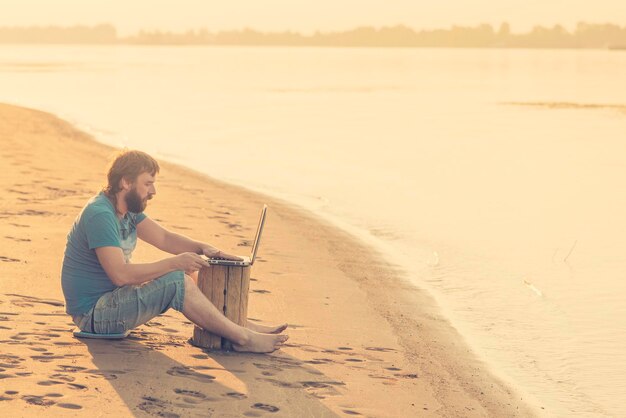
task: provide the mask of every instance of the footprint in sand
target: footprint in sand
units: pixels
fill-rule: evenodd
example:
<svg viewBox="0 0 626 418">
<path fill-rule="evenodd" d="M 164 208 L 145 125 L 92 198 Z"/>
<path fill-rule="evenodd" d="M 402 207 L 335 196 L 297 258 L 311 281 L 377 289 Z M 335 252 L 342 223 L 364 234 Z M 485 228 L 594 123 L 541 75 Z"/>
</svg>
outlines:
<svg viewBox="0 0 626 418">
<path fill-rule="evenodd" d="M 369 351 L 386 352 L 396 352 L 397 350 L 391 348 L 381 347 L 365 347 L 365 349 Z"/>
<path fill-rule="evenodd" d="M 9 354 L 0 354 L 0 366 L 3 367 L 9 368 L 14 367 L 18 367 L 20 363 L 24 361 L 24 359 L 18 356 Z"/>
<path fill-rule="evenodd" d="M 70 331 L 66 328 L 48 328 L 49 331 L 58 332 L 67 332 Z"/>
<path fill-rule="evenodd" d="M 293 359 L 281 357 L 269 357 L 269 361 L 279 364 L 283 367 L 290 368 L 301 368 L 303 363 L 301 361 Z"/>
<path fill-rule="evenodd" d="M 27 225 L 14 223 L 10 223 L 10 225 L 20 228 L 28 228 L 31 226 Z"/>
<path fill-rule="evenodd" d="M 169 418 L 179 418 L 179 415 L 165 410 L 168 404 L 164 401 L 150 396 L 144 396 L 141 398 L 145 401 L 138 405 L 139 409 L 146 412 L 151 415 L 156 415 L 160 417 Z"/>
<path fill-rule="evenodd" d="M 51 386 L 60 384 L 64 384 L 63 383 L 62 381 L 49 380 L 45 380 L 47 381 L 43 381 L 37 382 L 38 385 L 45 386 Z"/>
<path fill-rule="evenodd" d="M 284 370 L 283 369 L 275 365 L 272 365 L 260 363 L 253 363 L 253 365 L 259 369 L 263 370 L 267 370 L 276 372 L 280 372 Z"/>
<path fill-rule="evenodd" d="M 207 397 L 206 395 L 200 392 L 191 390 L 176 388 L 174 390 L 175 393 L 199 399 L 206 399 Z"/>
<path fill-rule="evenodd" d="M 303 388 L 301 387 L 303 386 L 296 382 L 288 382 L 280 380 L 267 378 L 262 378 L 264 379 L 257 379 L 260 380 L 264 380 L 275 386 L 283 388 L 299 389 Z"/>
<path fill-rule="evenodd" d="M 55 342 L 52 344 L 59 346 L 77 346 L 82 345 L 81 343 L 71 342 Z"/>
<path fill-rule="evenodd" d="M 59 300 L 49 299 L 43 299 L 27 295 L 23 295 L 10 293 L 11 294 L 4 294 L 7 296 L 12 296 L 22 298 L 23 301 L 34 303 L 38 303 L 51 305 L 53 306 L 64 307 L 64 303 L 63 302 Z"/>
<path fill-rule="evenodd" d="M 66 382 L 73 382 L 75 381 L 75 377 L 67 375 L 61 373 L 57 373 L 57 374 L 50 375 L 49 378 L 54 380 L 58 380 Z"/>
<path fill-rule="evenodd" d="M 82 371 L 87 369 L 85 367 L 66 365 L 58 365 L 58 367 L 59 370 L 56 371 L 75 373 L 76 372 Z"/>
<path fill-rule="evenodd" d="M 96 378 L 100 377 L 105 379 L 106 380 L 114 380 L 118 379 L 118 374 L 126 374 L 126 372 L 125 371 L 117 370 L 102 370 L 93 369 L 89 370 L 86 370 L 85 373 L 89 373 L 91 377 L 95 377 Z"/>
<path fill-rule="evenodd" d="M 205 354 L 193 354 L 195 355 L 191 355 L 191 357 L 198 359 L 209 359 L 209 356 Z"/>
<path fill-rule="evenodd" d="M 289 382 L 280 380 L 265 378 L 267 379 L 259 379 L 264 380 L 275 386 L 284 388 L 299 389 L 334 389 L 335 386 L 345 386 L 345 383 L 337 381 L 311 381 Z"/>
<path fill-rule="evenodd" d="M 22 191 L 15 189 L 7 189 L 8 192 L 18 194 L 24 195 L 28 195 L 32 193 L 28 192 Z"/>
<path fill-rule="evenodd" d="M 52 212 L 28 209 L 28 210 L 17 212 L 16 215 L 31 216 L 53 216 L 55 215 L 58 216 L 62 214 L 56 214 Z"/>
<path fill-rule="evenodd" d="M 323 373 L 314 369 L 309 369 L 311 370 L 306 370 L 307 373 L 316 376 L 323 376 Z"/>
<path fill-rule="evenodd" d="M 49 199 L 57 199 L 69 196 L 77 195 L 77 191 L 68 189 L 63 189 L 55 187 L 49 186 L 44 186 L 45 190 L 46 189 L 50 192 L 47 197 Z"/>
<path fill-rule="evenodd" d="M 0 257 L 0 261 L 5 262 L 21 262 L 22 260 L 9 257 L 1 256 Z"/>
<path fill-rule="evenodd" d="M 172 228 L 182 230 L 192 230 L 192 228 L 178 225 L 172 225 Z"/>
<path fill-rule="evenodd" d="M 69 403 L 57 403 L 56 406 L 67 409 L 71 409 L 76 410 L 84 408 L 81 405 Z"/>
<path fill-rule="evenodd" d="M 370 374 L 367 376 L 374 379 L 379 379 L 385 381 L 383 384 L 389 383 L 393 383 L 397 382 L 397 379 L 387 376 L 384 375 Z"/>
<path fill-rule="evenodd" d="M 46 356 L 31 356 L 31 359 L 41 362 L 46 363 L 54 361 L 52 360 L 60 359 L 64 359 L 68 356 L 58 355 L 48 355 Z M 46 354 L 53 354 L 51 353 L 43 353 Z"/>
<path fill-rule="evenodd" d="M 18 242 L 29 242 L 32 240 L 25 238 L 19 238 L 11 236 L 5 236 L 5 238 Z"/>
<path fill-rule="evenodd" d="M 268 404 L 260 403 L 256 403 L 251 406 L 251 408 L 252 408 L 261 410 L 272 413 L 277 412 L 280 410 L 278 407 Z"/>
<path fill-rule="evenodd" d="M 30 395 L 25 395 L 21 398 L 26 402 L 33 405 L 44 406 L 50 406 L 55 404 L 56 402 L 52 400 L 44 398 L 46 397 L 44 396 Z"/>
<path fill-rule="evenodd" d="M 176 376 L 188 378 L 204 383 L 208 383 L 214 381 L 215 377 L 211 375 L 207 375 L 196 372 L 187 367 L 183 366 L 175 366 L 168 370 L 166 373 L 172 376 Z"/>
<path fill-rule="evenodd" d="M 351 410 L 345 409 L 341 411 L 348 415 L 363 415 L 358 412 Z"/>
<path fill-rule="evenodd" d="M 224 396 L 232 398 L 239 400 L 245 399 L 248 397 L 245 394 L 237 392 L 229 392 L 222 395 Z"/>
<path fill-rule="evenodd" d="M 158 328 L 165 332 L 170 333 L 179 333 L 179 330 L 174 329 L 170 328 L 169 328 L 162 327 Z"/>
<path fill-rule="evenodd" d="M 406 373 L 404 374 L 395 374 L 393 375 L 399 377 L 403 378 L 414 379 L 418 378 L 418 374 L 414 373 Z"/>
<path fill-rule="evenodd" d="M 307 388 L 328 388 L 332 386 L 345 386 L 345 383 L 337 381 L 303 381 L 299 383 L 304 387 Z"/>
</svg>

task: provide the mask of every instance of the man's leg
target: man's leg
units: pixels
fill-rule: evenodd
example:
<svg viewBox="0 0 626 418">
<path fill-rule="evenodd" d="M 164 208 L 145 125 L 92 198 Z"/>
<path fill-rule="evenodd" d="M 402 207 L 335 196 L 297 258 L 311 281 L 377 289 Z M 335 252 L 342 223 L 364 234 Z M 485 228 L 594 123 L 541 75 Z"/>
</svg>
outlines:
<svg viewBox="0 0 626 418">
<path fill-rule="evenodd" d="M 261 333 L 272 334 L 278 334 L 284 331 L 289 325 L 285 323 L 279 325 L 271 326 L 267 326 L 259 324 L 246 320 L 245 328 Z M 198 280 L 198 271 L 188 274 L 192 279 L 197 286 Z"/>
<path fill-rule="evenodd" d="M 280 325 L 274 326 L 267 326 L 255 323 L 248 320 L 247 319 L 245 327 L 253 331 L 261 333 L 274 334 L 278 334 L 284 331 L 288 326 L 288 324 L 284 323 Z"/>
<path fill-rule="evenodd" d="M 246 320 L 245 328 L 255 331 L 259 333 L 274 334 L 278 334 L 284 331 L 289 325 L 285 323 L 279 325 L 271 326 L 267 326 L 259 324 Z M 198 271 L 197 271 L 190 274 L 188 274 L 192 279 L 197 286 L 198 280 Z"/>
<path fill-rule="evenodd" d="M 233 348 L 237 351 L 262 352 L 271 352 L 277 349 L 288 339 L 288 335 L 281 335 L 261 333 L 240 326 L 234 323 L 224 316 L 200 290 L 194 281 L 190 276 L 185 275 L 185 292 L 182 313 L 192 322 L 205 330 L 221 336 L 233 342 Z"/>
</svg>

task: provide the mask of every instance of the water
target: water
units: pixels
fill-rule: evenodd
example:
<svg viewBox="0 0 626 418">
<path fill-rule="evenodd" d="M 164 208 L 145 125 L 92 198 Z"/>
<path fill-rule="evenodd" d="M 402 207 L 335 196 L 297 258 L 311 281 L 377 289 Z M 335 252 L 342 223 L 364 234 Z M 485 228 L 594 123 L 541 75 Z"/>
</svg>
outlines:
<svg viewBox="0 0 626 418">
<path fill-rule="evenodd" d="M 0 46 L 0 101 L 49 110 L 93 133 L 103 142 L 139 148 L 214 176 L 285 199 L 312 210 L 381 249 L 404 267 L 410 280 L 431 292 L 477 354 L 491 365 L 495 373 L 513 384 L 548 416 L 626 416 L 626 307 L 622 300 L 625 294 L 626 178 L 626 108 L 626 53 L 603 51 L 396 49 L 256 48 L 221 47 Z M 509 103 L 556 104 L 561 106 L 524 106 Z M 587 108 L 580 104 L 614 105 Z"/>
</svg>

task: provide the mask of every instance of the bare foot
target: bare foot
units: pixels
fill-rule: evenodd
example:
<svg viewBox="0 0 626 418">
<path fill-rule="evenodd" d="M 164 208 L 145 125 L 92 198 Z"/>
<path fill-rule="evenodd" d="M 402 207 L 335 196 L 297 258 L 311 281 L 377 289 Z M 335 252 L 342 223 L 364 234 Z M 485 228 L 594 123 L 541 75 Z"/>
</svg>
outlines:
<svg viewBox="0 0 626 418">
<path fill-rule="evenodd" d="M 280 335 L 259 333 L 251 330 L 249 330 L 248 341 L 241 345 L 233 344 L 233 349 L 240 352 L 269 353 L 279 349 L 282 344 L 289 338 L 288 335 Z"/>
<path fill-rule="evenodd" d="M 254 323 L 250 321 L 247 321 L 246 328 L 259 333 L 272 334 L 278 334 L 284 331 L 289 325 L 285 323 L 277 326 L 266 326 Z"/>
</svg>

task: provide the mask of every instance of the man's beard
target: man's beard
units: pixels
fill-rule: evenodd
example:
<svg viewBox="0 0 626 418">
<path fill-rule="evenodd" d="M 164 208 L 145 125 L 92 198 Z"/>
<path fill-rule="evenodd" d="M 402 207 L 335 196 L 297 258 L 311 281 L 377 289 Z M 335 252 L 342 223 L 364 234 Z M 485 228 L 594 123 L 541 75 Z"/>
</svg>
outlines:
<svg viewBox="0 0 626 418">
<path fill-rule="evenodd" d="M 125 200 L 127 207 L 128 211 L 134 213 L 140 213 L 144 211 L 147 206 L 147 201 L 152 197 L 150 196 L 146 198 L 142 200 L 136 189 L 132 188 L 125 196 Z"/>
</svg>

